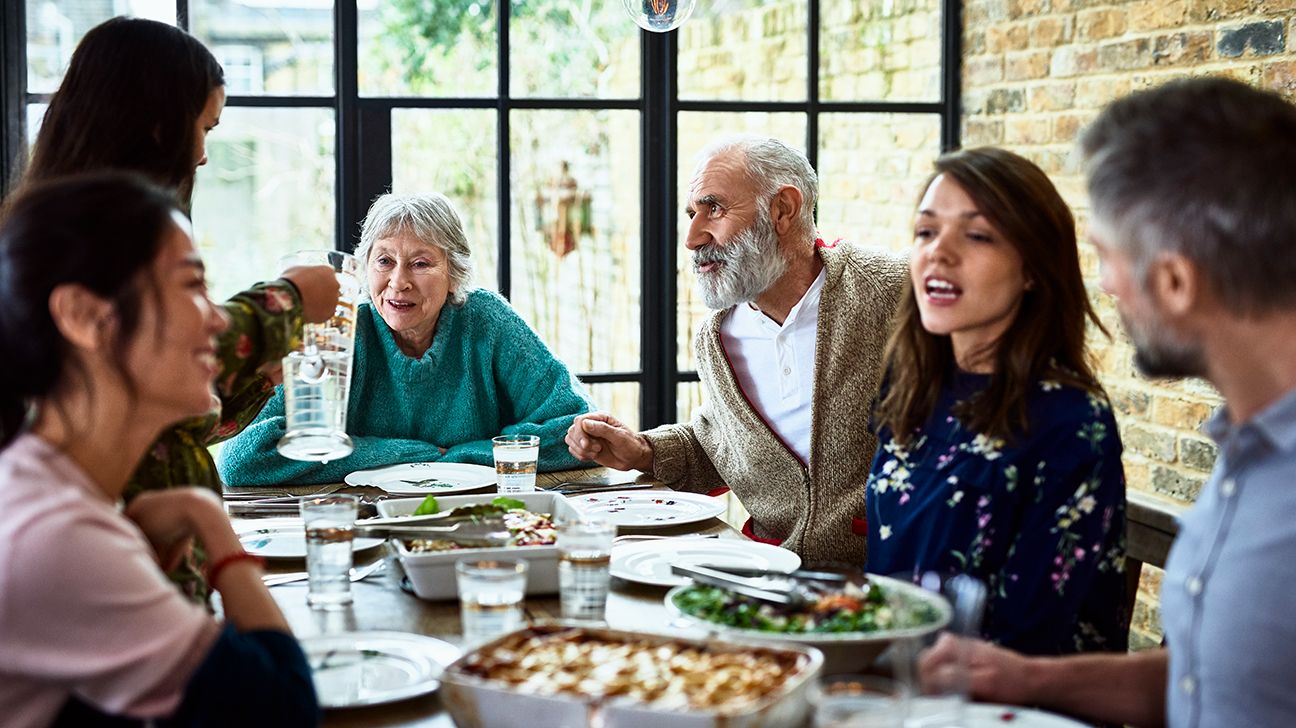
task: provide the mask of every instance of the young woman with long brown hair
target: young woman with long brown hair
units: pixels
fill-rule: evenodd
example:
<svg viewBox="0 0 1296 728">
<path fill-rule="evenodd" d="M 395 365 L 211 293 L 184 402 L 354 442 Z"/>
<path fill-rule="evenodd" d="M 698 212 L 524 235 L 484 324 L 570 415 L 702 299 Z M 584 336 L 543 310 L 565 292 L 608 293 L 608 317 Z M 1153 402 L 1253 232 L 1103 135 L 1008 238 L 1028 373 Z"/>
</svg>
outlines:
<svg viewBox="0 0 1296 728">
<path fill-rule="evenodd" d="M 868 541 L 867 570 L 876 573 L 968 573 L 988 583 L 990 598 L 983 630 L 985 637 L 1028 653 L 1053 654 L 1100 649 L 1125 649 L 1124 518 L 1125 497 L 1120 440 L 1110 406 L 1088 362 L 1085 341 L 1086 319 L 1105 333 L 1087 298 L 1080 268 L 1073 216 L 1046 175 L 1030 161 L 1002 149 L 980 148 L 951 153 L 938 159 L 916 214 L 910 278 L 885 355 L 888 377 L 876 413 L 880 441 L 867 485 Z"/>
</svg>

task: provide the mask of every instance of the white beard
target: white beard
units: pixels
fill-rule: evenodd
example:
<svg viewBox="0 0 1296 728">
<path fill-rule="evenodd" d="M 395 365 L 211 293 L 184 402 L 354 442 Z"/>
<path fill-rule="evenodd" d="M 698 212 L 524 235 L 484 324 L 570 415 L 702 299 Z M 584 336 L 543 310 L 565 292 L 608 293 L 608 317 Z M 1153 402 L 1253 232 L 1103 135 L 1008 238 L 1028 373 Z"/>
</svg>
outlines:
<svg viewBox="0 0 1296 728">
<path fill-rule="evenodd" d="M 750 302 L 773 285 L 787 271 L 787 262 L 779 251 L 778 239 L 767 211 L 761 211 L 750 226 L 723 243 L 706 245 L 693 253 L 694 270 L 698 280 L 699 291 L 705 305 L 712 309 L 723 310 L 741 303 Z M 709 263 L 719 263 L 718 268 L 706 273 L 699 271 L 699 267 Z"/>
</svg>

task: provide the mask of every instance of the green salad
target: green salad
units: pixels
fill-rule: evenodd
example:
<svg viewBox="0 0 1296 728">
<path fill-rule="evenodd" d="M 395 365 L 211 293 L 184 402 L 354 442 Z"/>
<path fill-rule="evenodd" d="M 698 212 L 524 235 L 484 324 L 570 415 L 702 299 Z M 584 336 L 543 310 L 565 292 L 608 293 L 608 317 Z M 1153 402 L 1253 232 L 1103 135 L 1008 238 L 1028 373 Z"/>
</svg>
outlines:
<svg viewBox="0 0 1296 728">
<path fill-rule="evenodd" d="M 679 591 L 673 598 L 675 606 L 689 616 L 709 622 L 743 629 L 792 634 L 829 633 L 865 633 L 922 626 L 936 621 L 940 618 L 935 606 L 916 599 L 906 598 L 897 603 L 880 585 L 867 584 L 862 587 L 849 582 L 844 589 L 825 592 L 814 602 L 804 607 L 780 606 L 739 595 L 719 587 L 693 585 Z"/>
</svg>

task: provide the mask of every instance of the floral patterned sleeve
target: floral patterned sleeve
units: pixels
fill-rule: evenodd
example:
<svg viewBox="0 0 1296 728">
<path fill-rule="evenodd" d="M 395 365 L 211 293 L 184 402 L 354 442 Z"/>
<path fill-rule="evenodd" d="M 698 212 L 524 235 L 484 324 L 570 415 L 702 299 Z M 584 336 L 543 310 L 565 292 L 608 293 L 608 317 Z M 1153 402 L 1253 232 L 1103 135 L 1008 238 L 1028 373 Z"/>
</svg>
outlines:
<svg viewBox="0 0 1296 728">
<path fill-rule="evenodd" d="M 1039 447 L 1031 448 L 1033 457 L 1020 460 L 1022 473 L 1019 527 L 1000 570 L 990 576 L 991 597 L 983 631 L 1007 647 L 1033 654 L 1061 654 L 1099 650 L 1123 650 L 1127 624 L 1124 571 L 1125 486 L 1119 437 L 1109 404 L 1095 397 L 1089 398 L 1092 417 L 1083 422 L 1075 418 L 1033 438 Z"/>
<path fill-rule="evenodd" d="M 274 384 L 258 370 L 264 365 L 279 360 L 299 344 L 302 325 L 302 308 L 296 288 L 285 279 L 261 283 L 233 297 L 222 306 L 231 324 L 218 341 L 221 370 L 216 382 L 216 391 L 222 403 L 219 424 L 208 435 L 205 442 L 212 444 L 230 438 L 248 425 L 262 409 L 274 391 Z"/>
</svg>

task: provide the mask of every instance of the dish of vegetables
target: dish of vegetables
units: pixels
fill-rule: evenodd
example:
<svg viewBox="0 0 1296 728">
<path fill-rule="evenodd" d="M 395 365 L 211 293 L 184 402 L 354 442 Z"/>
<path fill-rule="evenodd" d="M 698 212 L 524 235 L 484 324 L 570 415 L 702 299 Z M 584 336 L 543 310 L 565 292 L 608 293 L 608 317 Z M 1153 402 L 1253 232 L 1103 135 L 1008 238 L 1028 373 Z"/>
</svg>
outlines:
<svg viewBox="0 0 1296 728">
<path fill-rule="evenodd" d="M 528 511 L 522 501 L 500 496 L 490 502 L 459 506 L 452 509 L 444 516 L 448 522 L 457 519 L 501 519 L 511 535 L 507 545 L 517 547 L 551 545 L 556 544 L 556 527 L 550 514 Z M 431 552 L 458 550 L 468 547 L 456 542 L 443 539 L 412 539 L 405 542 L 412 552 Z M 434 496 L 428 496 L 414 512 L 414 516 L 433 515 L 441 512 Z"/>
</svg>

